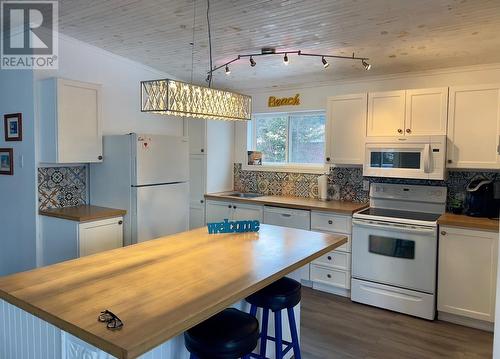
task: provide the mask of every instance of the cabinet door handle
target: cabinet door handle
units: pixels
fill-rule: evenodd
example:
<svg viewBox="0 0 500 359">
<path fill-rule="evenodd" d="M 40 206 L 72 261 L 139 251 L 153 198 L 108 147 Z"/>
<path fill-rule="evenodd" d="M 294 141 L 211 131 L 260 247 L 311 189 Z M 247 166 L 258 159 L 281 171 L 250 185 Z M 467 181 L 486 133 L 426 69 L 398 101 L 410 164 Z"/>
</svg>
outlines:
<svg viewBox="0 0 500 359">
<path fill-rule="evenodd" d="M 328 224 L 331 224 L 329 225 L 333 224 L 333 220 L 328 220 Z"/>
<path fill-rule="evenodd" d="M 497 155 L 498 153 L 500 156 L 500 134 L 498 138 Z"/>
<path fill-rule="evenodd" d="M 204 153 L 204 149 L 201 149 L 201 153 Z"/>
<path fill-rule="evenodd" d="M 103 158 L 102 154 L 101 156 L 100 154 L 98 157 L 98 160 L 102 160 Z"/>
<path fill-rule="evenodd" d="M 327 274 L 327 278 L 331 279 L 332 278 L 331 274 Z"/>
<path fill-rule="evenodd" d="M 406 133 L 409 133 L 407 134 L 411 133 L 411 129 L 406 129 Z"/>
<path fill-rule="evenodd" d="M 441 235 L 445 235 L 448 233 L 445 231 L 441 231 L 440 233 Z"/>
<path fill-rule="evenodd" d="M 118 225 L 122 225 L 123 223 L 123 222 L 121 219 L 118 223 Z"/>
<path fill-rule="evenodd" d="M 200 200 L 200 204 L 201 202 L 203 205 L 204 201 L 205 200 Z"/>
<path fill-rule="evenodd" d="M 451 164 L 452 163 L 454 162 L 450 159 L 446 161 Z"/>
<path fill-rule="evenodd" d="M 328 162 L 330 162 L 330 157 L 327 157 L 326 160 Z"/>
<path fill-rule="evenodd" d="M 403 134 L 403 130 L 402 129 L 398 129 L 397 132 L 401 134 L 402 132 Z"/>
<path fill-rule="evenodd" d="M 327 257 L 328 260 L 332 260 L 332 257 L 330 256 Z"/>
<path fill-rule="evenodd" d="M 232 208 L 232 206 L 230 205 L 228 205 L 228 208 Z"/>
<path fill-rule="evenodd" d="M 231 208 L 235 209 L 238 207 L 234 206 Z"/>
</svg>

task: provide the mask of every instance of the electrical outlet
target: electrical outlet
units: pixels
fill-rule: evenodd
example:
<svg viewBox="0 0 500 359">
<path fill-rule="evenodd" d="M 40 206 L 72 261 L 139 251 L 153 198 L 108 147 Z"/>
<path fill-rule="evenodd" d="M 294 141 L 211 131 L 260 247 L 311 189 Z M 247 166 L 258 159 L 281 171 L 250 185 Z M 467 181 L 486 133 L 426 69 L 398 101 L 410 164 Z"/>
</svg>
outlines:
<svg viewBox="0 0 500 359">
<path fill-rule="evenodd" d="M 363 191 L 369 191 L 370 187 L 370 182 L 367 180 L 363 180 Z"/>
</svg>

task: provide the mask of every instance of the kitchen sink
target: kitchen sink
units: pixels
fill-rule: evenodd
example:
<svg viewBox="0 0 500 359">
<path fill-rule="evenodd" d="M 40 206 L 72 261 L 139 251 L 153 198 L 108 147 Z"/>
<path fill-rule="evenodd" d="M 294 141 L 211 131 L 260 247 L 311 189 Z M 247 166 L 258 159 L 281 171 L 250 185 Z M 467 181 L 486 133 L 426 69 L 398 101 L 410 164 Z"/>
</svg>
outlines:
<svg viewBox="0 0 500 359">
<path fill-rule="evenodd" d="M 263 196 L 263 194 L 253 193 L 234 192 L 233 192 L 232 193 L 228 193 L 227 196 L 243 198 L 255 198 Z"/>
</svg>

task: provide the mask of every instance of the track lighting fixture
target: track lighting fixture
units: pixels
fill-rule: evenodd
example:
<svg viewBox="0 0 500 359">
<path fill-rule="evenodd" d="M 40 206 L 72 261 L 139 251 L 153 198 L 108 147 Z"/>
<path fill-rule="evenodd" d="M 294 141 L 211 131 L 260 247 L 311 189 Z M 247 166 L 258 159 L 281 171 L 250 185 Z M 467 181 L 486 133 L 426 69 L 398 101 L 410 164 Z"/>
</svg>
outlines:
<svg viewBox="0 0 500 359">
<path fill-rule="evenodd" d="M 367 71 L 371 69 L 371 64 L 370 64 L 363 59 L 362 62 L 362 64 Z"/>
<path fill-rule="evenodd" d="M 225 68 L 225 74 L 228 75 L 231 73 L 231 72 L 228 65 L 226 65 Z"/>
<path fill-rule="evenodd" d="M 289 54 L 294 54 L 298 56 L 309 57 L 320 57 L 324 68 L 328 68 L 331 64 L 326 60 L 329 58 L 347 60 L 361 61 L 363 66 L 365 70 L 370 70 L 371 66 L 368 62 L 369 58 L 365 57 L 356 57 L 354 53 L 350 56 L 336 55 L 321 54 L 313 53 L 305 53 L 300 50 L 284 51 L 276 51 L 276 49 L 271 47 L 262 48 L 260 53 L 242 54 L 239 55 L 233 59 L 221 65 L 212 67 L 208 72 L 208 74 L 212 74 L 222 68 L 225 68 L 227 74 L 229 74 L 228 67 L 232 63 L 240 60 L 243 58 L 249 58 L 249 60 L 251 67 L 256 67 L 256 62 L 253 57 L 264 56 L 279 55 L 283 55 L 283 63 L 287 66 L 289 63 Z"/>
<path fill-rule="evenodd" d="M 322 60 L 323 66 L 324 68 L 328 68 L 329 66 L 329 64 L 323 55 Z"/>
<path fill-rule="evenodd" d="M 289 64 L 289 60 L 286 52 L 283 59 L 283 63 L 286 65 L 287 65 Z"/>
</svg>

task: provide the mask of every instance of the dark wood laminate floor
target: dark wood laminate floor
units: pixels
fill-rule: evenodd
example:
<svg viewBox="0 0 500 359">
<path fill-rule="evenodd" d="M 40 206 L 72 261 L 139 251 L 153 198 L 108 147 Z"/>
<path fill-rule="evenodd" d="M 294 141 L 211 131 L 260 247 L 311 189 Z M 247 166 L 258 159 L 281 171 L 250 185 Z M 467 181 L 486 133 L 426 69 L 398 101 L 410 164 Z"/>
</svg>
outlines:
<svg viewBox="0 0 500 359">
<path fill-rule="evenodd" d="M 383 359 L 402 358 L 492 358 L 493 334 L 486 332 L 440 321 L 432 322 L 352 302 L 349 299 L 309 289 L 303 288 L 301 323 L 301 333 L 302 355 L 304 359 L 357 358 Z"/>
</svg>

